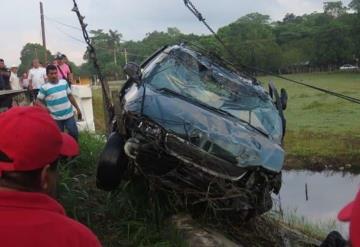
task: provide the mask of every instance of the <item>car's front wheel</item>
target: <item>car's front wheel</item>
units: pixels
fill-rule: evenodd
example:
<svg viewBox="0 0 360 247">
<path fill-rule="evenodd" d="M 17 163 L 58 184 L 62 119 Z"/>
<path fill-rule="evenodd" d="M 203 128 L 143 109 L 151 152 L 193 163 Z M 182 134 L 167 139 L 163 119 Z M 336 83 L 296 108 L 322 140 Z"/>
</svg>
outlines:
<svg viewBox="0 0 360 247">
<path fill-rule="evenodd" d="M 116 189 L 119 185 L 123 176 L 127 169 L 128 165 L 128 158 L 125 153 L 124 150 L 125 141 L 119 133 L 113 132 L 109 137 L 104 149 L 101 154 L 98 164 L 97 171 L 97 187 L 103 190 L 107 191 L 111 191 Z"/>
</svg>

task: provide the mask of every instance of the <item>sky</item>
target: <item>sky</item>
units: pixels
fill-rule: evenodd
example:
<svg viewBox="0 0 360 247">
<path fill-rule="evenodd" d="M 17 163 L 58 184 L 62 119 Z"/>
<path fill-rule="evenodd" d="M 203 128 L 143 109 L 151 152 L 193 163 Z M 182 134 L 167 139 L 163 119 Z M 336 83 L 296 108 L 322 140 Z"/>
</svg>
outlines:
<svg viewBox="0 0 360 247">
<path fill-rule="evenodd" d="M 86 16 L 85 22 L 89 24 L 88 29 L 118 30 L 123 35 L 123 40 L 141 40 L 146 34 L 155 30 L 163 31 L 170 27 L 176 27 L 185 33 L 208 34 L 206 29 L 185 7 L 182 0 L 77 0 L 82 15 Z M 269 15 L 272 20 L 281 20 L 287 13 L 302 14 L 322 11 L 323 5 L 323 0 L 192 0 L 193 4 L 201 11 L 208 22 L 215 30 L 232 22 L 249 13 L 256 12 Z M 23 46 L 27 43 L 42 43 L 40 21 L 39 0 L 0 0 L 2 6 L 0 10 L 0 58 L 4 58 L 7 66 L 20 64 L 20 53 Z M 60 52 L 64 53 L 77 64 L 81 64 L 86 45 L 82 41 L 82 34 L 78 29 L 62 25 L 66 24 L 75 27 L 79 26 L 75 13 L 71 11 L 73 4 L 72 0 L 43 0 L 45 15 L 45 23 L 47 46 L 52 53 Z M 351 0 L 343 0 L 343 4 L 348 4 Z"/>
</svg>

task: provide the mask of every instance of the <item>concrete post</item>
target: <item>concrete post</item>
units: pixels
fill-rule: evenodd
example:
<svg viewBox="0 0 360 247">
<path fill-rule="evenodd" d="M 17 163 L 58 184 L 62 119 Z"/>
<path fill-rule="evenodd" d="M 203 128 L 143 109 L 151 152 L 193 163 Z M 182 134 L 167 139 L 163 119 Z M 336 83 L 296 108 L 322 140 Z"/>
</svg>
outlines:
<svg viewBox="0 0 360 247">
<path fill-rule="evenodd" d="M 94 116 L 93 112 L 92 97 L 92 93 L 90 85 L 72 85 L 71 90 L 72 88 L 72 93 L 74 97 L 78 104 L 83 116 L 83 121 L 77 121 L 77 126 L 78 124 L 79 131 L 86 131 L 95 132 Z"/>
</svg>

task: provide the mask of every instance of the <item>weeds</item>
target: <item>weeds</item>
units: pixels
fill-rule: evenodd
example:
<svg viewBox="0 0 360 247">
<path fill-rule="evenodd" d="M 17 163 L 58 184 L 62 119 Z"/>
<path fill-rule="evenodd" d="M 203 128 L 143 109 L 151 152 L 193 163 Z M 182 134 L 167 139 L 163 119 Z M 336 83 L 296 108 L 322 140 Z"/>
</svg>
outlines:
<svg viewBox="0 0 360 247">
<path fill-rule="evenodd" d="M 170 235 L 171 239 L 164 239 L 165 233 L 160 223 L 163 220 L 155 219 L 153 204 L 149 199 L 148 193 L 139 181 L 132 181 L 122 184 L 117 191 L 110 193 L 98 190 L 95 185 L 96 163 L 105 141 L 102 136 L 95 136 L 88 133 L 82 133 L 80 139 L 81 151 L 81 155 L 74 160 L 60 166 L 60 170 L 61 182 L 59 188 L 59 199 L 64 206 L 69 216 L 85 224 L 92 229 L 99 238 L 104 246 L 159 246 L 163 247 L 170 246 L 180 246 L 181 241 L 177 238 L 175 234 Z M 160 213 L 159 217 L 165 216 L 165 213 Z"/>
</svg>

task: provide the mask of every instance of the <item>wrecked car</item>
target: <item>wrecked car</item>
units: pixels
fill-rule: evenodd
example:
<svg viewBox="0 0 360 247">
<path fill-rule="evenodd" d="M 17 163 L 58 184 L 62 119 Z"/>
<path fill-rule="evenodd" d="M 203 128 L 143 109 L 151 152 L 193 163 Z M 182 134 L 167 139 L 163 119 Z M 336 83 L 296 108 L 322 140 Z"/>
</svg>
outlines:
<svg viewBox="0 0 360 247">
<path fill-rule="evenodd" d="M 133 63 L 127 64 L 124 69 L 129 78 L 121 90 L 117 99 L 113 130 L 103 151 L 98 165 L 97 178 L 97 187 L 110 191 L 116 188 L 129 170 L 134 170 L 149 180 L 155 187 L 167 192 L 175 192 L 178 201 L 182 201 L 182 206 L 189 208 L 206 204 L 207 209 L 211 208 L 217 213 L 222 212 L 233 215 L 233 211 L 243 218 L 261 214 L 271 209 L 272 205 L 271 194 L 279 192 L 281 185 L 281 173 L 285 155 L 282 146 L 286 122 L 283 114 L 287 99 L 286 91 L 282 89 L 280 95 L 272 83 L 268 93 L 255 78 L 238 72 L 235 68 L 215 56 L 206 55 L 194 48 L 184 45 L 165 46 L 153 54 L 140 66 Z"/>
</svg>

